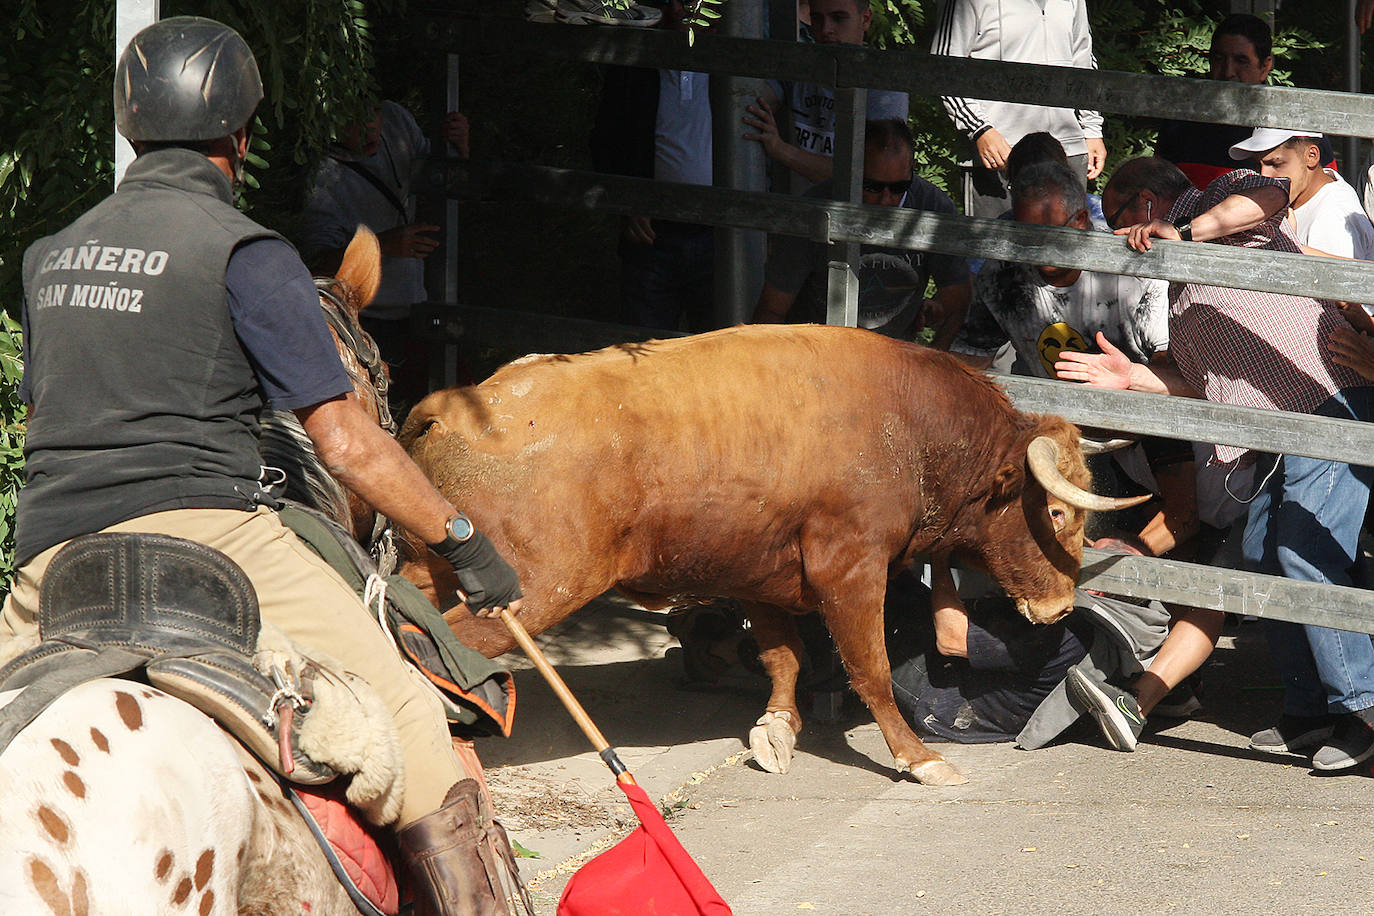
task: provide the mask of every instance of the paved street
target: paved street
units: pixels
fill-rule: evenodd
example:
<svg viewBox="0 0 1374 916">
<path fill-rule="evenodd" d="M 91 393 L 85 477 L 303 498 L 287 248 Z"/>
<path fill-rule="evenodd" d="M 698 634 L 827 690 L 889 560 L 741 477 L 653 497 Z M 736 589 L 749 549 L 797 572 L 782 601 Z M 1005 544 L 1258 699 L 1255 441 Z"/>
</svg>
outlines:
<svg viewBox="0 0 1374 916">
<path fill-rule="evenodd" d="M 539 638 L 566 679 L 652 798 L 665 800 L 671 826 L 737 914 L 901 914 L 930 912 L 983 914 L 1254 913 L 1367 914 L 1374 909 L 1374 780 L 1370 767 L 1337 776 L 1313 776 L 1302 759 L 1261 756 L 1245 748 L 1246 736 L 1268 723 L 1278 704 L 1257 625 L 1229 630 L 1206 672 L 1204 710 L 1194 721 L 1161 720 L 1134 755 L 1110 751 L 1085 719 L 1058 745 L 1031 753 L 1006 745 L 938 746 L 972 781 L 958 788 L 929 788 L 895 777 L 887 747 L 862 706 L 851 696 L 840 722 L 807 721 L 790 774 L 773 776 L 751 765 L 742 740 L 766 701 L 766 683 L 741 671 L 717 689 L 682 689 L 680 665 L 664 652 L 675 645 L 655 613 L 604 600 Z M 511 656 L 520 691 L 515 738 L 479 743 L 502 817 L 516 842 L 539 857 L 522 859 L 541 914 L 552 914 L 567 877 L 595 851 L 614 841 L 634 824 L 612 777 L 523 658 Z"/>
</svg>

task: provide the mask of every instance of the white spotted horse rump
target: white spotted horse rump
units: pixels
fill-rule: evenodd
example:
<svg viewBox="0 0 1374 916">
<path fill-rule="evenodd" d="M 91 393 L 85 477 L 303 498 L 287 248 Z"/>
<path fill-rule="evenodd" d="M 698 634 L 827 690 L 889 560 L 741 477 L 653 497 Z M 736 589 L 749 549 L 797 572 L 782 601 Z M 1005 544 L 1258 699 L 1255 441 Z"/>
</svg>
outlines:
<svg viewBox="0 0 1374 916">
<path fill-rule="evenodd" d="M 130 681 L 99 679 L 80 685 L 58 698 L 0 754 L 0 914 L 53 914 L 199 914 L 354 913 L 298 819 L 281 798 L 278 786 L 210 719 L 188 705 L 156 689 Z M 0 707 L 12 700 L 19 691 L 0 692 Z"/>
</svg>

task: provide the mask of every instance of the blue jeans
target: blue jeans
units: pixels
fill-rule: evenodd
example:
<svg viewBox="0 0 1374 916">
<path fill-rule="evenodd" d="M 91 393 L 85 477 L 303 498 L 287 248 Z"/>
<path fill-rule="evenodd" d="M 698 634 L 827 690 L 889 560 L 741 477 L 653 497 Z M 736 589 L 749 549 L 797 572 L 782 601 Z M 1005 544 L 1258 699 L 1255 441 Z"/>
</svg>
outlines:
<svg viewBox="0 0 1374 916">
<path fill-rule="evenodd" d="M 1251 505 L 1242 548 L 1246 569 L 1293 579 L 1351 586 L 1350 570 L 1355 561 L 1357 541 L 1369 498 L 1374 469 L 1296 456 L 1279 456 L 1277 468 Z M 1274 620 L 1264 620 L 1271 653 L 1285 689 L 1284 712 L 1289 715 L 1308 716 L 1359 711 L 1374 706 L 1374 646 L 1369 635 Z M 1321 416 L 1369 421 L 1374 414 L 1374 389 L 1364 387 L 1343 389 L 1312 413 Z"/>
</svg>

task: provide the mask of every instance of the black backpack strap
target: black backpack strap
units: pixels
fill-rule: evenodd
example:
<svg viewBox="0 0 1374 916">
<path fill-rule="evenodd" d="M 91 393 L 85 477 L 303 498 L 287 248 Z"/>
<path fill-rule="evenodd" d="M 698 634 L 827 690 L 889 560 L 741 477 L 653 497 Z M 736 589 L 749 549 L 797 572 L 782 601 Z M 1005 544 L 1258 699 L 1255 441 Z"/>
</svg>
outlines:
<svg viewBox="0 0 1374 916">
<path fill-rule="evenodd" d="M 409 219 L 404 202 L 400 200 L 395 191 L 384 183 L 381 178 L 355 160 L 335 160 L 365 180 L 380 193 L 398 212 L 402 225 L 408 223 Z"/>
</svg>

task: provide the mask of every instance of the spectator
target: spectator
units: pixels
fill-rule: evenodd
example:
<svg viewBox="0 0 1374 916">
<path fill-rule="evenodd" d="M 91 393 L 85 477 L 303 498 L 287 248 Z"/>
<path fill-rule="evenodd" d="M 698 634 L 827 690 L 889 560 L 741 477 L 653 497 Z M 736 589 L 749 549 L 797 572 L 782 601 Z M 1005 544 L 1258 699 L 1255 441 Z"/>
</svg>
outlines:
<svg viewBox="0 0 1374 916">
<path fill-rule="evenodd" d="M 1229 153 L 1232 146 L 1245 140 L 1250 130 L 1240 125 L 1210 124 L 1189 121 L 1167 120 L 1161 124 L 1156 145 L 1156 155 L 1176 165 L 1198 189 L 1206 187 L 1211 180 L 1235 167 Z M 1253 15 L 1237 13 L 1226 17 L 1214 30 L 1209 53 L 1210 79 L 1259 85 L 1266 82 L 1273 66 L 1271 29 L 1263 20 Z"/>
<path fill-rule="evenodd" d="M 975 277 L 973 303 L 950 351 L 975 368 L 989 368 L 999 348 L 1009 343 L 1018 357 L 1013 372 L 1044 378 L 1056 378 L 1054 366 L 1062 349 L 1090 350 L 1100 333 L 1138 361 L 1168 360 L 1167 284 L 1163 281 L 1043 265 L 993 263 Z M 1131 484 L 1162 495 L 1162 508 L 1093 517 L 1089 536 L 1102 537 L 1114 526 L 1136 530 L 1154 554 L 1165 553 L 1196 533 L 1192 459 L 1189 449 L 1171 440 L 1149 439 L 1143 447 L 1091 460 L 1099 485 L 1114 490 L 1131 488 Z M 1042 162 L 1021 170 L 1012 186 L 1013 218 L 1026 224 L 1091 230 L 1083 189 L 1067 166 L 1056 162 Z"/>
<path fill-rule="evenodd" d="M 859 326 L 906 339 L 925 326 L 935 330 L 934 346 L 947 348 L 966 311 L 971 291 L 966 261 L 956 256 L 864 245 L 859 266 Z M 828 256 L 825 244 L 793 236 L 772 236 L 764 284 L 753 318 L 754 322 L 826 322 Z M 953 201 L 931 184 L 913 174 L 913 142 L 904 120 L 872 120 L 866 125 L 863 194 L 864 204 L 954 214 Z M 829 199 L 832 193 L 828 180 L 809 191 L 808 196 Z M 937 290 L 934 299 L 924 299 L 927 282 L 933 278 Z"/>
<path fill-rule="evenodd" d="M 412 115 L 396 102 L 383 101 L 370 120 L 347 129 L 312 176 L 298 233 L 302 255 L 315 273 L 333 274 L 358 224 L 366 225 L 377 233 L 383 253 L 381 287 L 361 319 L 364 329 L 373 337 L 392 373 L 392 395 L 401 401 L 414 402 L 428 391 L 425 341 L 409 331 L 413 307 L 426 301 L 423 262 L 440 244 L 433 234 L 441 227 L 417 222 L 411 184 L 413 171 L 431 147 Z M 450 112 L 443 121 L 442 136 L 465 159 L 470 149 L 468 120 L 459 112 Z"/>
<path fill-rule="evenodd" d="M 886 639 L 895 701 L 904 716 L 922 736 L 968 744 L 1015 740 L 1024 748 L 1039 748 L 1056 737 L 1090 707 L 1069 697 L 1065 679 L 1075 667 L 1105 679 L 1119 680 L 1136 674 L 1165 637 L 1168 614 L 1158 602 L 1133 602 L 1077 591 L 1074 614 L 1050 626 L 1031 624 L 1016 612 L 1013 601 L 1001 595 L 973 601 L 966 610 L 956 594 L 948 567 L 935 563 L 930 590 L 908 572 L 890 581 L 886 602 Z"/>
<path fill-rule="evenodd" d="M 678 183 L 710 186 L 712 182 L 712 119 L 709 95 L 710 74 L 690 71 L 613 66 L 605 68 L 602 98 L 591 138 L 593 162 L 598 171 Z M 622 314 L 625 323 L 675 331 L 683 324 L 693 333 L 711 329 L 714 318 L 714 238 L 712 226 L 638 216 L 623 217 L 620 236 Z M 682 0 L 671 0 L 663 11 L 662 28 L 686 31 Z"/>
<path fill-rule="evenodd" d="M 1081 182 L 1097 177 L 1105 163 L 1106 152 L 1102 137 L 1102 118 L 1096 111 L 1055 108 L 1007 102 L 946 97 L 941 99 L 954 125 L 975 147 L 964 174 L 964 214 L 992 219 L 1008 208 L 1008 185 L 1004 173 L 1011 148 L 1027 134 L 1041 130 L 1051 133 L 1061 144 Z M 1085 1 L 1076 0 L 945 0 L 940 12 L 932 54 L 1038 64 L 1067 64 L 1086 69 L 1096 69 Z"/>
<path fill-rule="evenodd" d="M 1252 136 L 1232 147 L 1230 153 L 1232 159 L 1254 161 L 1262 175 L 1288 179 L 1290 203 L 1287 227 L 1308 254 L 1365 260 L 1374 259 L 1374 225 L 1366 214 L 1358 194 L 1333 168 L 1323 167 L 1324 154 L 1319 144 L 1324 139 L 1318 131 L 1303 134 L 1293 131 L 1258 127 Z M 1350 323 L 1362 331 L 1374 331 L 1374 305 L 1358 306 L 1340 302 Z"/>
<path fill-rule="evenodd" d="M 760 143 L 768 157 L 781 163 L 810 185 L 832 178 L 835 131 L 835 102 L 833 90 L 826 86 L 807 83 L 772 84 L 769 94 L 748 107 L 743 122 L 758 131 L 744 136 Z M 810 29 L 816 43 L 860 45 L 871 23 L 871 11 L 866 0 L 810 0 Z M 867 92 L 866 120 L 898 119 L 904 122 L 909 114 L 907 93 L 874 89 Z M 793 133 L 791 142 L 783 139 L 778 126 L 785 105 L 790 115 Z"/>
<path fill-rule="evenodd" d="M 1068 166 L 1067 157 L 1061 144 L 1049 132 L 1039 131 L 1027 135 L 1015 144 L 1007 158 L 1006 176 L 1009 187 L 1015 184 L 1017 175 L 1028 166 L 1043 162 L 1056 162 Z M 1089 193 L 1086 197 L 1088 211 L 1094 228 L 1108 229 L 1102 209 L 1100 195 Z M 970 270 L 976 276 L 981 270 L 985 262 L 983 258 L 969 258 Z M 1008 220 L 1014 217 L 1009 208 L 998 215 L 998 219 Z"/>
<path fill-rule="evenodd" d="M 1234 160 L 1250 160 L 1263 175 L 1288 179 L 1290 203 L 1287 227 L 1308 254 L 1367 260 L 1374 259 L 1374 225 L 1367 216 L 1359 196 L 1334 168 L 1323 167 L 1322 134 L 1315 132 L 1306 133 L 1268 128 L 1257 128 L 1252 136 L 1232 147 L 1230 153 Z M 1341 302 L 1349 322 L 1362 331 L 1374 331 L 1374 305 L 1355 306 Z"/>
<path fill-rule="evenodd" d="M 1232 160 L 1253 161 L 1263 176 L 1288 179 L 1290 208 L 1288 227 L 1298 242 L 1320 254 L 1364 260 L 1374 259 L 1374 225 L 1366 215 L 1356 191 L 1333 169 L 1323 167 L 1323 155 L 1318 141 L 1324 136 L 1319 132 L 1304 132 L 1258 127 L 1251 136 L 1232 146 L 1229 153 Z"/>
<path fill-rule="evenodd" d="M 1102 338 L 1102 354 L 1065 353 L 1056 368 L 1061 376 L 1101 386 L 1203 397 L 1224 403 L 1360 420 L 1374 417 L 1374 401 L 1368 381 L 1338 360 L 1328 341 L 1348 326 L 1334 303 L 1305 297 L 1218 288 L 1189 282 L 1171 287 L 1170 350 L 1177 368 L 1135 363 Z M 1339 462 L 1291 456 L 1251 456 L 1242 448 L 1218 445 L 1214 461 L 1230 464 L 1257 457 L 1260 486 L 1249 508 L 1242 550 L 1247 569 L 1296 579 L 1347 585 L 1374 473 Z M 1312 763 L 1317 770 L 1345 769 L 1374 755 L 1374 646 L 1367 635 L 1266 619 L 1272 654 L 1285 687 L 1283 714 L 1276 725 L 1252 735 L 1251 747 L 1262 751 L 1295 752 L 1316 748 Z M 1154 237 L 1298 253 L 1299 245 L 1282 226 L 1288 195 L 1286 182 L 1240 169 L 1222 175 L 1199 193 L 1180 170 L 1161 159 L 1144 157 L 1122 165 L 1104 191 L 1104 206 L 1134 225 L 1117 230 L 1135 250 L 1148 250 Z"/>
<path fill-rule="evenodd" d="M 1165 354 L 1168 348 L 1167 284 L 1162 281 L 1051 266 L 992 262 L 976 277 L 970 311 L 950 350 L 976 368 L 987 368 L 999 347 L 1010 341 L 1030 375 L 1055 379 L 1054 365 L 1062 348 L 1088 350 L 1099 332 L 1140 362 Z M 1012 189 L 1013 218 L 1026 224 L 1092 230 L 1083 188 L 1069 166 L 1043 161 L 1020 172 Z"/>
</svg>

